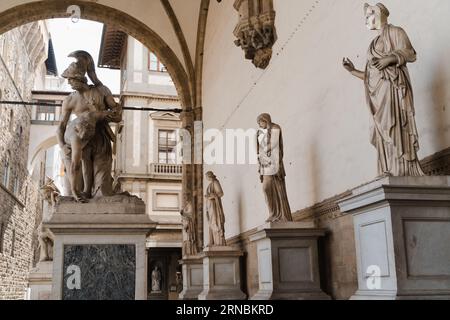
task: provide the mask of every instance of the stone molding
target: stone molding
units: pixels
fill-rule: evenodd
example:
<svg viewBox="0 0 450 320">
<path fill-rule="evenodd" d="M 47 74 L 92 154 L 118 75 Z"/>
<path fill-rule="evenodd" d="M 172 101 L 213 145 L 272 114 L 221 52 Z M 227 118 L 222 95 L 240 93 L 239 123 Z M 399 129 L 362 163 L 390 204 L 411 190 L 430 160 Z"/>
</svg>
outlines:
<svg viewBox="0 0 450 320">
<path fill-rule="evenodd" d="M 349 190 L 325 200 L 308 208 L 302 209 L 292 214 L 295 221 L 312 220 L 317 220 L 322 218 L 335 219 L 342 217 L 346 213 L 342 213 L 339 208 L 338 202 L 351 195 L 351 191 Z M 427 157 L 421 161 L 422 167 L 424 171 L 427 175 L 440 176 L 450 175 L 450 147 L 437 153 Z"/>
</svg>

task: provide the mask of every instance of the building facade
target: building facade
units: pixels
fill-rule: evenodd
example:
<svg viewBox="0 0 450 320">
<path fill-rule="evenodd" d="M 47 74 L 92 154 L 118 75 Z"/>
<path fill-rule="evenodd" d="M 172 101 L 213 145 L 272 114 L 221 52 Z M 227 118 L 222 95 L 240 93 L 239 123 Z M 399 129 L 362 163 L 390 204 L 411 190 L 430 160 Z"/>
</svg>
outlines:
<svg viewBox="0 0 450 320">
<path fill-rule="evenodd" d="M 39 195 L 39 181 L 33 180 L 28 171 L 28 148 L 30 141 L 30 132 L 32 117 L 31 107 L 2 104 L 0 108 L 0 173 L 1 177 L 0 188 L 0 299 L 24 299 L 27 291 L 27 280 L 29 272 L 36 260 L 37 240 L 36 230 L 41 218 L 41 199 Z M 48 62 L 49 34 L 45 22 L 37 22 L 24 25 L 0 36 L 0 96 L 2 101 L 31 101 L 32 89 L 42 87 L 47 71 Z"/>
<path fill-rule="evenodd" d="M 182 158 L 179 134 L 181 123 L 179 114 L 170 111 L 181 107 L 174 84 L 165 67 L 154 53 L 137 40 L 111 27 L 105 26 L 103 33 L 99 66 L 121 70 L 121 103 L 123 107 L 138 109 L 137 111 L 125 110 L 123 120 L 116 129 L 117 137 L 115 147 L 114 175 L 124 190 L 143 199 L 146 204 L 147 213 L 153 221 L 158 223 L 156 231 L 151 234 L 147 240 L 148 256 L 148 283 L 151 284 L 151 272 L 156 266 L 161 270 L 162 280 L 162 292 L 153 292 L 150 284 L 148 288 L 149 299 L 176 299 L 179 287 L 177 283 L 181 270 L 177 262 L 181 257 L 181 218 L 180 213 L 182 198 Z"/>
</svg>

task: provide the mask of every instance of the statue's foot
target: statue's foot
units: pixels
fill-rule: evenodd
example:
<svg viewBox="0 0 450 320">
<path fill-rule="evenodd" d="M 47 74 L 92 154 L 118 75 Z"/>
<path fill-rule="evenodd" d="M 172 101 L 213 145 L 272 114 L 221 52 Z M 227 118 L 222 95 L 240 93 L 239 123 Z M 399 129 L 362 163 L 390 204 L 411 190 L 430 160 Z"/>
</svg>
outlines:
<svg viewBox="0 0 450 320">
<path fill-rule="evenodd" d="M 88 199 L 87 199 L 80 195 L 74 195 L 74 200 L 79 203 L 88 203 Z"/>
<path fill-rule="evenodd" d="M 92 198 L 92 194 L 89 192 L 83 192 L 79 195 L 85 199 L 90 199 Z"/>
</svg>

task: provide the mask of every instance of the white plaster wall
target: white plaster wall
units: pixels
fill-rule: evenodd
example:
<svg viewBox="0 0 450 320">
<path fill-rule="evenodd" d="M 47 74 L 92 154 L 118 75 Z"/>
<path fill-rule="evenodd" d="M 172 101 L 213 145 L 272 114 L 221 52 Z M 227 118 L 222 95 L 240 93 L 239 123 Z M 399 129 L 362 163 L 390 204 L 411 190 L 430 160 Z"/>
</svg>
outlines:
<svg viewBox="0 0 450 320">
<path fill-rule="evenodd" d="M 375 150 L 369 143 L 370 116 L 365 101 L 363 82 L 349 75 L 342 67 L 341 61 L 344 56 L 350 57 L 358 68 L 364 69 L 366 53 L 370 42 L 376 35 L 364 28 L 363 1 L 355 0 L 301 0 L 274 0 L 277 15 L 276 22 L 278 37 L 274 50 L 274 56 L 267 70 L 257 70 L 244 56 L 243 50 L 234 46 L 233 30 L 239 17 L 232 7 L 234 0 L 226 0 L 219 4 L 212 0 L 207 29 L 203 81 L 203 99 L 205 128 L 256 128 L 256 116 L 263 112 L 271 113 L 274 121 L 283 127 L 288 193 L 293 211 L 302 209 L 373 179 L 377 174 L 377 162 Z M 411 1 L 385 0 L 384 4 L 391 10 L 390 22 L 405 28 L 418 53 L 418 61 L 409 66 L 416 100 L 417 122 L 421 143 L 420 158 L 425 157 L 450 146 L 450 22 L 450 2 L 446 0 Z M 225 190 L 224 205 L 227 217 L 226 230 L 227 236 L 232 236 L 262 224 L 268 216 L 256 166 L 235 166 L 220 165 L 205 167 L 215 171 Z"/>
</svg>

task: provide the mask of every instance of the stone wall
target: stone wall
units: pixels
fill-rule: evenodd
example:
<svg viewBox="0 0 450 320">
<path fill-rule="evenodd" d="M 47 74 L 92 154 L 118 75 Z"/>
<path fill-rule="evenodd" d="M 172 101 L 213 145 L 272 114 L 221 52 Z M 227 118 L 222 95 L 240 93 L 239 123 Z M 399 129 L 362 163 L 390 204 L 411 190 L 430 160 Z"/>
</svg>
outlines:
<svg viewBox="0 0 450 320">
<path fill-rule="evenodd" d="M 31 110 L 22 106 L 0 105 L 0 112 L 0 252 L 0 299 L 23 299 L 26 293 L 28 273 L 33 264 L 37 245 L 36 224 L 41 214 L 37 184 L 29 177 L 27 167 L 31 117 Z M 33 84 L 34 72 L 27 53 L 21 30 L 15 29 L 0 36 L 0 88 L 2 100 L 24 101 L 30 101 Z M 5 179 L 6 174 L 9 178 Z"/>
</svg>

